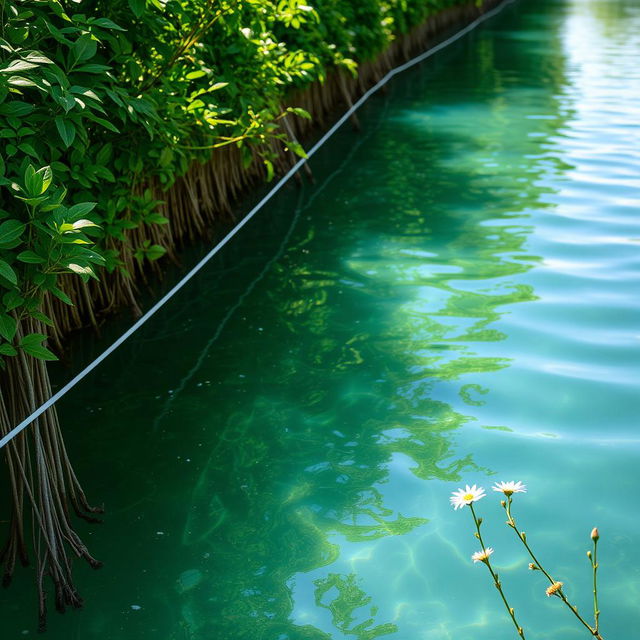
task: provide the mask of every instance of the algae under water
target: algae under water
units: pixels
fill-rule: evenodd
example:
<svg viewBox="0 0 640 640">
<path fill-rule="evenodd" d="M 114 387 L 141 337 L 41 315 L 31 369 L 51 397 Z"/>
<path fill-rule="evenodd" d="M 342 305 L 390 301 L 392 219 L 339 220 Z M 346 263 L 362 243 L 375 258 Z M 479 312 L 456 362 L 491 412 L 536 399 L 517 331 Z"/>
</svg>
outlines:
<svg viewBox="0 0 640 640">
<path fill-rule="evenodd" d="M 478 30 L 394 82 L 360 112 L 361 134 L 345 127 L 312 161 L 317 184 L 284 190 L 185 290 L 58 405 L 72 459 L 91 500 L 105 500 L 105 524 L 81 531 L 105 566 L 95 573 L 78 564 L 75 575 L 87 605 L 64 616 L 50 615 L 48 637 L 57 640 L 307 640 L 392 638 L 396 640 L 493 640 L 516 636 L 484 569 L 469 560 L 477 549 L 468 513 L 453 512 L 447 498 L 460 484 L 522 479 L 530 489 L 515 500 L 519 522 L 587 618 L 591 607 L 590 567 L 585 556 L 592 526 L 600 527 L 601 629 L 606 640 L 629 637 L 640 624 L 640 522 L 637 517 L 639 387 L 640 153 L 637 98 L 640 94 L 640 5 L 632 0 L 545 0 L 516 2 Z M 585 638 L 585 633 L 555 598 L 546 598 L 544 576 L 527 571 L 528 560 L 516 545 L 494 494 L 478 504 L 495 564 L 529 640 Z M 35 605 L 29 571 L 20 571 L 12 588 L 1 595 L 3 639 L 33 634 Z"/>
</svg>

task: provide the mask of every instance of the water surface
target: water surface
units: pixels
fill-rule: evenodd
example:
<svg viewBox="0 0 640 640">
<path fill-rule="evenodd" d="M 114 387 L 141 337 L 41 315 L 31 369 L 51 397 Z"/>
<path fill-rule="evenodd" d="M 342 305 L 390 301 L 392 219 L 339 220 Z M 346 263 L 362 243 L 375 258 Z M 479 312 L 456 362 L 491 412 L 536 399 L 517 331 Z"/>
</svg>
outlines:
<svg viewBox="0 0 640 640">
<path fill-rule="evenodd" d="M 81 530 L 105 567 L 97 574 L 79 564 L 75 573 L 87 607 L 63 617 L 51 614 L 48 637 L 53 640 L 375 640 L 497 640 L 516 637 L 484 567 L 470 563 L 476 549 L 468 510 L 453 512 L 447 498 L 460 484 L 520 479 L 530 488 L 515 504 L 521 525 L 582 611 L 590 616 L 589 531 L 599 525 L 602 627 L 606 640 L 628 638 L 640 623 L 640 522 L 637 517 L 639 357 L 640 207 L 639 183 L 640 5 L 633 0 L 522 0 L 427 63 L 403 75 L 362 110 L 359 135 L 346 128 L 312 160 L 316 184 L 287 188 L 164 310 L 59 404 L 68 443 L 88 495 L 108 509 L 104 525 Z M 528 561 L 505 524 L 496 493 L 478 504 L 501 579 L 530 640 L 588 638 L 557 599 L 545 597 L 545 577 L 527 570 Z M 21 570 L 12 589 L 2 595 L 3 639 L 33 634 L 36 604 L 29 573 Z"/>
</svg>

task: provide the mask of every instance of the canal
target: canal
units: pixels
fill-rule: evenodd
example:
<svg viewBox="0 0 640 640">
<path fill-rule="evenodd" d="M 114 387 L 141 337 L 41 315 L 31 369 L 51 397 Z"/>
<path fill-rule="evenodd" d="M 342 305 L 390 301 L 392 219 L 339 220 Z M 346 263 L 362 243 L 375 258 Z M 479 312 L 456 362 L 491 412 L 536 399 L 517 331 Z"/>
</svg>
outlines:
<svg viewBox="0 0 640 640">
<path fill-rule="evenodd" d="M 469 559 L 477 547 L 468 510 L 454 511 L 449 504 L 450 492 L 466 484 L 480 483 L 491 494 L 477 504 L 494 563 L 529 640 L 570 640 L 589 637 L 558 599 L 545 596 L 545 576 L 527 569 L 529 561 L 506 525 L 492 482 L 521 479 L 529 490 L 514 497 L 519 524 L 587 619 L 592 616 L 589 531 L 598 525 L 601 626 L 605 640 L 626 638 L 640 623 L 640 521 L 637 516 L 640 448 L 640 172 L 640 5 L 634 0 L 520 0 L 427 62 L 403 74 L 360 110 L 361 132 L 346 126 L 312 159 L 315 182 L 286 188 L 165 308 L 58 405 L 70 453 L 90 500 L 106 505 L 104 524 L 79 528 L 103 568 L 95 573 L 78 562 L 75 573 L 86 607 L 63 615 L 49 614 L 49 640 L 499 640 L 517 637 L 485 569 Z M 19 570 L 12 588 L 1 593 L 3 639 L 35 635 L 36 603 L 30 571 Z"/>
</svg>

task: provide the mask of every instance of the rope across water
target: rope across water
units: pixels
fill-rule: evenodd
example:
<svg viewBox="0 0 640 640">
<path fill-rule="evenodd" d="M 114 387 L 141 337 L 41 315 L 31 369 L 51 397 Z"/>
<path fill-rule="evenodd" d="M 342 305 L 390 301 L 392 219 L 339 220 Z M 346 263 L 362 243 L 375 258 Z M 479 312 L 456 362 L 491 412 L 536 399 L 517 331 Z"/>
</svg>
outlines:
<svg viewBox="0 0 640 640">
<path fill-rule="evenodd" d="M 391 70 L 376 84 L 364 93 L 311 148 L 307 153 L 307 158 L 299 160 L 227 235 L 218 243 L 175 285 L 148 310 L 124 333 L 93 361 L 67 383 L 47 401 L 0 439 L 0 449 L 14 438 L 73 388 L 142 326 L 198 273 L 281 189 L 336 131 L 374 94 L 390 81 L 393 77 L 418 64 L 463 37 L 483 22 L 492 17 L 516 0 L 506 0 L 498 6 L 482 15 L 452 36 L 405 63 Z"/>
</svg>

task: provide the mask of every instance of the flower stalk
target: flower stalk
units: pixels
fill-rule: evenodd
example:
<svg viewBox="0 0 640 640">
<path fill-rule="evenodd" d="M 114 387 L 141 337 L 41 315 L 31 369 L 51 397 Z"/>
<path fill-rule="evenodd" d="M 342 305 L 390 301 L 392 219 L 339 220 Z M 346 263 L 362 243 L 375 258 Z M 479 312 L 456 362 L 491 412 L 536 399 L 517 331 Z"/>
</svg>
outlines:
<svg viewBox="0 0 640 640">
<path fill-rule="evenodd" d="M 489 557 L 494 550 L 485 546 L 480 529 L 482 523 L 482 519 L 477 517 L 472 502 L 467 504 L 470 508 L 476 529 L 475 537 L 479 540 L 482 551 L 481 553 L 474 554 L 474 561 L 481 561 L 486 565 L 494 581 L 494 583 L 499 593 L 520 638 L 525 639 L 524 631 L 517 621 L 514 610 L 509 604 L 504 593 L 498 574 L 494 570 L 491 564 Z"/>
<path fill-rule="evenodd" d="M 578 611 L 576 606 L 570 603 L 563 591 L 563 583 L 555 580 L 543 566 L 533 552 L 527 540 L 526 533 L 519 530 L 511 511 L 512 501 L 512 494 L 504 491 L 507 501 L 502 500 L 501 504 L 505 510 L 507 517 L 507 525 L 513 529 L 527 551 L 533 562 L 534 567 L 542 572 L 549 581 L 551 586 L 546 589 L 547 596 L 557 595 L 581 623 L 597 640 L 604 640 L 599 632 L 598 624 L 599 614 L 597 602 L 597 594 L 596 579 L 597 565 L 595 557 L 595 552 L 597 541 L 597 529 L 595 539 L 592 531 L 592 539 L 594 543 L 594 557 L 590 557 L 594 575 L 594 612 L 595 622 L 593 627 L 582 617 Z"/>
<path fill-rule="evenodd" d="M 593 576 L 593 593 L 594 615 L 594 626 L 593 630 L 596 637 L 599 637 L 599 620 L 600 612 L 598 604 L 597 579 L 597 571 L 598 567 L 597 558 L 597 545 L 599 538 L 599 533 L 597 528 L 594 528 L 591 533 L 591 538 L 593 542 L 593 553 L 588 554 L 592 566 Z"/>
</svg>

